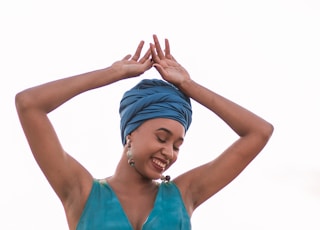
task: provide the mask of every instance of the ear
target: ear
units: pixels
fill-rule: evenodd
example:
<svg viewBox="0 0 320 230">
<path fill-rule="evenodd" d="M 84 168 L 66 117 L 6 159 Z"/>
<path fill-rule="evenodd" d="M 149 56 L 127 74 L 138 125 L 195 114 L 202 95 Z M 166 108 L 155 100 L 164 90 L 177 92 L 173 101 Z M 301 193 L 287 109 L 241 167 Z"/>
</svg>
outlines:
<svg viewBox="0 0 320 230">
<path fill-rule="evenodd" d="M 129 148 L 131 144 L 131 134 L 128 134 L 126 137 L 126 143 L 128 146 Z"/>
</svg>

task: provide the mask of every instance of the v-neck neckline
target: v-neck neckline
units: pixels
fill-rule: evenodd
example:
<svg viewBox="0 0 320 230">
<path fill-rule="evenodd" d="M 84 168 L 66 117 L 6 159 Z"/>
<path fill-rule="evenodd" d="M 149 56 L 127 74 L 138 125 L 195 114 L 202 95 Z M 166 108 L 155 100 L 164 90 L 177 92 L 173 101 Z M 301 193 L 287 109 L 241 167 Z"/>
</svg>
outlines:
<svg viewBox="0 0 320 230">
<path fill-rule="evenodd" d="M 110 188 L 110 192 L 111 191 L 113 196 L 114 196 L 117 203 L 126 219 L 127 223 L 131 228 L 133 230 L 134 230 L 133 226 L 124 209 L 116 193 L 112 187 L 108 182 L 109 181 L 105 180 L 106 185 Z M 161 185 L 161 183 L 157 183 L 158 189 L 158 190 L 156 193 L 156 197 L 154 201 L 153 206 L 151 210 L 143 223 L 141 227 L 141 230 L 143 230 L 146 223 L 152 218 L 149 217 L 152 217 L 156 207 L 159 201 L 157 200 L 161 199 L 159 197 Z"/>
</svg>

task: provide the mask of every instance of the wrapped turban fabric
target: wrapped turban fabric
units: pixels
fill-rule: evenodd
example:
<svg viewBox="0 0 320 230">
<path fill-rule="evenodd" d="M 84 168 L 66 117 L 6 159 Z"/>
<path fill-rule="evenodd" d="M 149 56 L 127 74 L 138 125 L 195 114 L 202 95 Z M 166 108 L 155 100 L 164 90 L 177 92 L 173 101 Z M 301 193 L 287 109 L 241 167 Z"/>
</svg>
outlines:
<svg viewBox="0 0 320 230">
<path fill-rule="evenodd" d="M 175 120 L 181 123 L 184 127 L 186 133 L 191 123 L 192 112 L 190 99 L 177 88 L 174 85 L 159 79 L 144 79 L 129 91 L 125 92 L 121 101 L 119 110 L 121 119 L 120 125 L 122 142 L 124 146 L 126 142 L 126 136 L 132 132 L 141 125 L 144 121 L 155 118 L 167 118 Z"/>
</svg>

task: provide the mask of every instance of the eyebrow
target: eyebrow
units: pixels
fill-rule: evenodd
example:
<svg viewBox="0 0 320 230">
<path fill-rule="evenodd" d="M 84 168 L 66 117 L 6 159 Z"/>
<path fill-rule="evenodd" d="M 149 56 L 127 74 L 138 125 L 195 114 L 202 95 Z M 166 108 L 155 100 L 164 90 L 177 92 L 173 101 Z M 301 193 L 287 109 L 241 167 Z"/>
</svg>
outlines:
<svg viewBox="0 0 320 230">
<path fill-rule="evenodd" d="M 166 128 L 163 127 L 156 130 L 157 131 L 164 131 L 170 135 L 173 135 L 172 131 Z M 184 141 L 184 138 L 182 137 L 177 138 L 182 141 Z"/>
</svg>

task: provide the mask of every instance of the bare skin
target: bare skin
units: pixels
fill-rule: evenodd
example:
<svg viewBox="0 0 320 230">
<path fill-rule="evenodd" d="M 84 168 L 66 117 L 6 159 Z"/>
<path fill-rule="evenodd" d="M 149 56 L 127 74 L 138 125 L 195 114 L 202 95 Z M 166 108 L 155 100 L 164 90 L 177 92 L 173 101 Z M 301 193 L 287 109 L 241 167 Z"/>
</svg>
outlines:
<svg viewBox="0 0 320 230">
<path fill-rule="evenodd" d="M 165 52 L 162 51 L 158 38 L 154 36 L 154 44 L 150 44 L 150 48 L 142 58 L 140 57 L 144 42 L 140 43 L 133 57 L 129 55 L 107 68 L 51 82 L 22 91 L 16 95 L 16 105 L 20 120 L 34 157 L 54 190 L 63 204 L 70 229 L 75 229 L 91 189 L 93 177 L 86 169 L 69 154 L 65 152 L 48 117 L 49 113 L 72 98 L 89 90 L 108 85 L 127 78 L 136 77 L 148 70 L 153 66 L 157 69 L 163 79 L 174 84 L 187 95 L 210 110 L 218 116 L 238 134 L 239 138 L 217 158 L 208 163 L 186 172 L 173 180 L 178 187 L 190 216 L 197 207 L 220 190 L 234 179 L 255 157 L 263 148 L 273 132 L 272 125 L 251 112 L 193 81 L 186 70 L 172 57 L 168 40 L 165 40 Z M 114 175 L 106 179 L 117 195 L 134 229 L 140 229 L 152 209 L 158 188 L 154 180 L 160 178 L 161 174 L 177 160 L 179 148 L 183 142 L 184 134 L 184 127 L 179 123 L 169 119 L 158 118 L 147 121 L 129 135 L 121 158 Z M 135 158 L 135 167 L 129 167 L 126 153 L 130 147 Z M 165 166 L 164 170 L 155 167 L 154 160 L 162 161 Z"/>
</svg>

